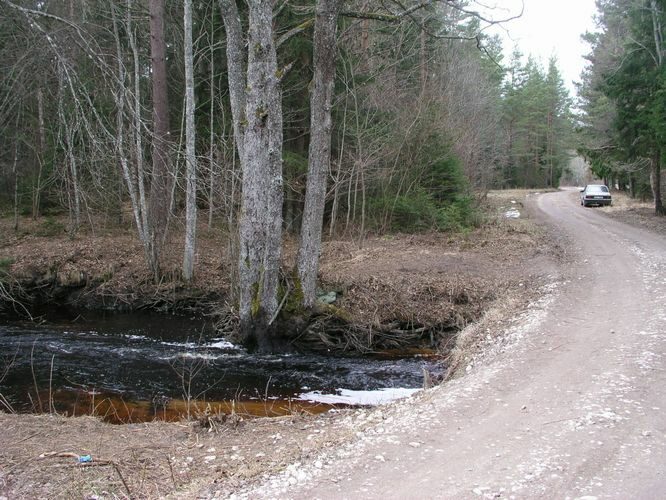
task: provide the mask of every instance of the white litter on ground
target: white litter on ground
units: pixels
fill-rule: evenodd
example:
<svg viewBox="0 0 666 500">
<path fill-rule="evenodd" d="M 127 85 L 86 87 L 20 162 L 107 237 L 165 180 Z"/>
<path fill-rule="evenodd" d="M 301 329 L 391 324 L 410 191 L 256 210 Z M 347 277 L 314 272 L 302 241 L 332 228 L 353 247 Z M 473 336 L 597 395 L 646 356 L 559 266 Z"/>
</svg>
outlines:
<svg viewBox="0 0 666 500">
<path fill-rule="evenodd" d="M 389 402 L 410 396 L 422 389 L 392 388 L 381 388 L 383 389 L 361 391 L 359 390 L 337 389 L 337 394 L 324 394 L 319 391 L 313 391 L 305 393 L 299 395 L 297 399 L 300 400 L 331 404 L 342 404 L 362 406 L 367 405 L 377 405 Z"/>
</svg>

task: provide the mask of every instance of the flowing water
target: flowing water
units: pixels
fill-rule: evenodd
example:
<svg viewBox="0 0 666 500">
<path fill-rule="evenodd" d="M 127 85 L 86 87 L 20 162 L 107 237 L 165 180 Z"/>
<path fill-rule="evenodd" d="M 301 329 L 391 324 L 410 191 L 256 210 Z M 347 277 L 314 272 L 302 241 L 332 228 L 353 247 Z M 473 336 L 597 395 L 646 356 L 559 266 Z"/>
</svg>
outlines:
<svg viewBox="0 0 666 500">
<path fill-rule="evenodd" d="M 292 354 L 288 355 L 256 355 L 215 336 L 210 326 L 201 320 L 145 313 L 95 315 L 87 312 L 75 317 L 51 318 L 44 324 L 0 322 L 0 408 L 18 411 L 56 411 L 69 414 L 98 414 L 113 422 L 143 421 L 158 418 L 174 420 L 189 412 L 200 412 L 209 404 L 209 411 L 235 411 L 257 415 L 279 415 L 298 410 L 323 411 L 336 405 L 373 404 L 408 394 L 422 386 L 424 368 L 434 374 L 442 370 L 441 364 L 434 358 L 420 354 L 404 357 L 340 357 Z"/>
</svg>

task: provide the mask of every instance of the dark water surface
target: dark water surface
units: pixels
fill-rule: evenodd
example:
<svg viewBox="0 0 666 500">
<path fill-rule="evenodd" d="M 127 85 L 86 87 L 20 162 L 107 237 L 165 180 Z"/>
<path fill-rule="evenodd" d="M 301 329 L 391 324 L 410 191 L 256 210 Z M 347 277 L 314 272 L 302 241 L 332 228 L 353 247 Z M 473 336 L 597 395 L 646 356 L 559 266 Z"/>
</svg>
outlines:
<svg viewBox="0 0 666 500">
<path fill-rule="evenodd" d="M 183 414 L 188 396 L 201 402 L 217 402 L 226 413 L 232 405 L 253 414 L 283 414 L 303 407 L 320 410 L 330 408 L 332 403 L 369 403 L 392 398 L 396 389 L 421 388 L 423 367 L 434 373 L 442 370 L 437 360 L 419 355 L 403 359 L 347 358 L 306 355 L 255 355 L 214 336 L 210 325 L 201 320 L 145 313 L 99 315 L 86 312 L 75 318 L 53 319 L 41 325 L 6 321 L 0 324 L 0 404 L 9 405 L 15 411 L 57 411 L 72 414 L 96 413 L 111 421 L 150 420 L 157 418 L 175 419 Z"/>
</svg>

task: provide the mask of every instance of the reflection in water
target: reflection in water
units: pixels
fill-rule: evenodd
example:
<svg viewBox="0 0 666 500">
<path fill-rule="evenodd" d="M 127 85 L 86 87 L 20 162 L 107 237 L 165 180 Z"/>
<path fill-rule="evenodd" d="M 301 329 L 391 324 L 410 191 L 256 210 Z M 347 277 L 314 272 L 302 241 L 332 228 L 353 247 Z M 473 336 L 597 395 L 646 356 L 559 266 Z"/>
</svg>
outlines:
<svg viewBox="0 0 666 500">
<path fill-rule="evenodd" d="M 404 359 L 388 356 L 382 359 L 329 357 L 310 355 L 253 355 L 215 336 L 204 322 L 187 318 L 141 313 L 133 313 L 91 317 L 77 317 L 76 321 L 59 320 L 45 325 L 11 323 L 0 326 L 0 378 L 0 393 L 15 411 L 58 411 L 69 415 L 96 414 L 114 422 L 136 422 L 156 419 L 176 420 L 187 414 L 193 415 L 204 412 L 278 416 L 298 411 L 321 412 L 340 404 L 366 404 L 352 396 L 388 388 L 411 389 L 421 387 L 423 368 L 438 374 L 441 368 L 436 359 L 420 355 Z"/>
</svg>

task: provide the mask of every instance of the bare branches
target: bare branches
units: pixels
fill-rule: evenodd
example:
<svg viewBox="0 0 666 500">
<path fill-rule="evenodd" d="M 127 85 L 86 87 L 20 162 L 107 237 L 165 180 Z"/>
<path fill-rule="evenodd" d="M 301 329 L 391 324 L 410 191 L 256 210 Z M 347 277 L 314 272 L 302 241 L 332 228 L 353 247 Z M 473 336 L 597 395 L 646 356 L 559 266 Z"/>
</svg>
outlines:
<svg viewBox="0 0 666 500">
<path fill-rule="evenodd" d="M 452 0 L 442 0 L 450 7 L 463 13 L 478 19 L 490 25 L 495 25 L 505 23 L 520 18 L 524 12 L 524 1 L 521 1 L 521 8 L 520 13 L 499 19 L 494 19 L 482 14 L 478 11 L 465 8 L 463 3 Z"/>
<path fill-rule="evenodd" d="M 473 10 L 467 7 L 467 3 L 456 0 L 426 0 L 408 7 L 400 0 L 388 0 L 398 8 L 390 9 L 385 6 L 387 13 L 373 12 L 343 11 L 341 15 L 345 17 L 379 21 L 394 24 L 399 23 L 403 18 L 408 18 L 431 38 L 445 40 L 462 40 L 475 41 L 477 48 L 487 56 L 498 68 L 502 67 L 484 45 L 481 34 L 491 26 L 499 25 L 521 17 L 524 12 L 524 1 L 521 1 L 521 7 L 520 12 L 497 19 L 484 14 L 479 10 Z M 469 17 L 485 23 L 485 26 L 479 27 L 476 33 L 469 35 L 457 33 L 451 34 L 444 31 L 436 32 L 428 28 L 428 18 L 421 19 L 414 14 L 429 7 L 438 5 L 448 7 Z M 491 8 L 477 2 L 478 5 L 488 10 Z"/>
<path fill-rule="evenodd" d="M 8 0 L 0 0 L 4 4 L 13 9 L 20 12 L 25 15 L 30 16 L 34 16 L 41 17 L 57 21 L 66 25 L 76 30 L 77 32 L 81 33 L 79 25 L 69 20 L 59 16 L 43 11 L 31 9 L 21 6 L 17 5 L 12 2 Z"/>
<path fill-rule="evenodd" d="M 341 15 L 345 17 L 374 20 L 392 23 L 396 23 L 406 17 L 412 18 L 412 14 L 418 11 L 434 5 L 441 4 L 447 6 L 464 14 L 484 22 L 489 26 L 505 23 L 521 17 L 524 12 L 524 0 L 521 4 L 521 8 L 520 12 L 504 18 L 496 19 L 490 17 L 484 14 L 479 10 L 473 10 L 466 7 L 466 3 L 455 0 L 426 0 L 409 7 L 407 7 L 398 0 L 389 0 L 400 8 L 396 11 L 392 11 L 387 8 L 388 13 L 374 12 L 342 11 Z"/>
</svg>

